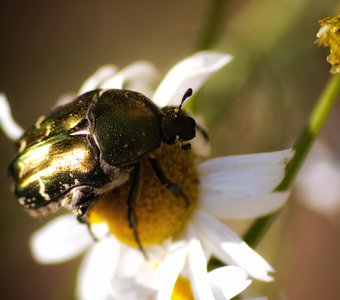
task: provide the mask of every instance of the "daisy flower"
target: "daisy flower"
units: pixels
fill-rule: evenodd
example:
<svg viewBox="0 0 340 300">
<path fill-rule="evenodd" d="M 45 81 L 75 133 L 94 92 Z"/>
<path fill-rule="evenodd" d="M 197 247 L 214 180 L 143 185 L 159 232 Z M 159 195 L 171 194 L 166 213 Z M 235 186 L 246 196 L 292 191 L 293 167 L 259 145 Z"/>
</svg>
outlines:
<svg viewBox="0 0 340 300">
<path fill-rule="evenodd" d="M 288 198 L 288 193 L 273 192 L 283 178 L 285 167 L 292 155 L 292 149 L 275 152 L 214 158 L 200 163 L 200 158 L 208 153 L 209 147 L 202 130 L 198 130 L 198 135 L 192 142 L 192 151 L 185 151 L 178 145 L 162 145 L 156 155 L 167 177 L 181 187 L 188 199 L 188 203 L 175 197 L 161 184 L 146 160 L 141 162 L 140 194 L 135 204 L 138 234 L 147 254 L 148 260 L 138 248 L 127 218 L 127 199 L 131 180 L 103 195 L 89 213 L 89 220 L 92 230 L 100 241 L 94 242 L 86 227 L 78 223 L 73 215 L 60 216 L 35 233 L 31 240 L 32 253 L 37 261 L 48 264 L 62 262 L 72 258 L 87 250 L 79 272 L 77 295 L 78 299 L 230 299 L 244 290 L 251 282 L 251 278 L 266 281 L 272 280 L 273 268 L 258 254 L 247 245 L 224 221 L 229 218 L 240 219 L 254 218 L 268 214 L 281 208 Z M 199 52 L 180 62 L 171 69 L 154 93 L 152 87 L 157 78 L 157 72 L 151 64 L 139 61 L 119 71 L 115 66 L 103 66 L 82 85 L 79 94 L 98 88 L 124 88 L 144 93 L 160 107 L 177 106 L 188 87 L 197 92 L 201 85 L 214 73 L 230 61 L 232 57 L 222 53 L 206 51 Z M 18 139 L 23 132 L 11 117 L 4 95 L 0 102 L 3 106 L 1 119 L 4 130 L 12 139 Z M 207 265 L 210 257 L 216 257 L 227 266 L 208 272 Z M 60 99 L 59 104 L 70 101 L 70 96 Z"/>
</svg>

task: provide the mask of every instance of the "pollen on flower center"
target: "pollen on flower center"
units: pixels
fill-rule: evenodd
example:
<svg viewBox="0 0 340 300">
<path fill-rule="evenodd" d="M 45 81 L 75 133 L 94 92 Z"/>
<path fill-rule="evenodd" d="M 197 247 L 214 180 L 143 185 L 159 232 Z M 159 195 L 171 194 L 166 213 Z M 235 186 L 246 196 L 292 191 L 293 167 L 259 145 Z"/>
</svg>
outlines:
<svg viewBox="0 0 340 300">
<path fill-rule="evenodd" d="M 140 193 L 135 203 L 135 212 L 137 220 L 137 228 L 142 245 L 150 245 L 162 243 L 165 240 L 179 233 L 194 210 L 198 196 L 198 176 L 195 167 L 195 158 L 192 151 L 185 151 L 178 145 L 163 145 L 160 150 L 156 155 L 159 162 L 165 174 L 172 182 L 178 185 L 187 197 L 188 202 L 182 197 L 176 197 L 165 187 L 160 182 L 152 168 L 148 159 L 142 159 L 141 164 Z M 122 242 L 133 246 L 137 246 L 133 233 L 128 223 L 127 214 L 127 200 L 131 185 L 131 179 L 128 182 L 121 186 L 102 196 L 95 206 L 91 210 L 89 216 L 90 223 L 106 222 L 112 234 L 116 236 Z"/>
</svg>

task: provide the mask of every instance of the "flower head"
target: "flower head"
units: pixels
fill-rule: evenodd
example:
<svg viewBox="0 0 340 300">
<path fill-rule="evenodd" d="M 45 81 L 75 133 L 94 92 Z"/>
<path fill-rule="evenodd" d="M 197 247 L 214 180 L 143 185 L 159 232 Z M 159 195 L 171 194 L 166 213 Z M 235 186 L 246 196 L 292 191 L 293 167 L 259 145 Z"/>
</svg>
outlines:
<svg viewBox="0 0 340 300">
<path fill-rule="evenodd" d="M 336 15 L 338 16 L 322 18 L 319 22 L 321 27 L 317 34 L 317 38 L 316 43 L 321 46 L 330 47 L 330 53 L 327 57 L 327 61 L 332 65 L 331 73 L 335 74 L 340 72 L 340 15 Z"/>
<path fill-rule="evenodd" d="M 248 277 L 270 282 L 273 269 L 265 260 L 242 241 L 234 231 L 223 222 L 226 218 L 252 218 L 268 214 L 280 208 L 286 201 L 288 194 L 273 192 L 284 176 L 284 169 L 292 154 L 291 150 L 257 154 L 215 158 L 200 163 L 200 159 L 207 151 L 203 131 L 199 130 L 199 134 L 192 144 L 193 151 L 185 151 L 178 145 L 163 145 L 155 154 L 169 180 L 181 188 L 184 194 L 168 191 L 166 182 L 160 182 L 146 159 L 141 161 L 140 193 L 134 206 L 139 238 L 148 256 L 148 261 L 137 247 L 136 238 L 127 219 L 127 199 L 131 182 L 127 182 L 102 196 L 88 214 L 92 230 L 99 239 L 95 244 L 86 227 L 76 222 L 74 216 L 68 215 L 62 216 L 51 222 L 34 234 L 31 241 L 33 256 L 41 263 L 57 263 L 71 258 L 88 249 L 79 273 L 77 294 L 80 299 L 168 299 L 184 294 L 196 299 L 229 299 L 243 291 L 252 281 Z M 137 62 L 118 72 L 115 66 L 104 66 L 88 79 L 80 89 L 80 93 L 97 88 L 124 88 L 138 91 L 150 97 L 159 107 L 178 106 L 182 96 L 189 87 L 196 91 L 210 76 L 232 59 L 229 55 L 213 52 L 200 52 L 179 63 L 169 72 L 153 95 L 151 87 L 157 76 L 154 68 L 147 62 Z M 207 272 L 207 262 L 213 255 L 228 266 Z M 67 99 L 61 99 L 60 103 L 67 103 Z"/>
</svg>

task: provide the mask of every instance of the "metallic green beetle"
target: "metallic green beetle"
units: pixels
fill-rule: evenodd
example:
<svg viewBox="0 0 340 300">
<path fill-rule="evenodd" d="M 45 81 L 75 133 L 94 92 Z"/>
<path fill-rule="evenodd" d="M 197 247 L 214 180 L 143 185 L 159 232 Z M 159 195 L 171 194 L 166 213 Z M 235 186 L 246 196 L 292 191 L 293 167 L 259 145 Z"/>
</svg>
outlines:
<svg viewBox="0 0 340 300">
<path fill-rule="evenodd" d="M 34 214 L 45 214 L 51 211 L 55 211 L 61 206 L 66 206 L 76 213 L 80 219 L 86 220 L 86 213 L 93 205 L 100 195 L 124 183 L 132 176 L 132 183 L 128 201 L 128 219 L 138 241 L 133 204 L 138 193 L 138 182 L 140 175 L 140 169 L 139 162 L 142 157 L 148 157 L 153 168 L 160 181 L 177 197 L 185 197 L 179 186 L 168 180 L 157 160 L 153 153 L 163 143 L 174 144 L 178 139 L 185 150 L 189 144 L 183 145 L 181 141 L 187 141 L 195 138 L 196 126 L 194 119 L 182 112 L 181 107 L 184 100 L 192 94 L 191 88 L 186 92 L 179 107 L 167 107 L 160 109 L 150 100 L 142 94 L 128 90 L 113 89 L 109 90 L 96 90 L 85 93 L 66 105 L 57 107 L 48 114 L 39 118 L 35 125 L 26 132 L 19 140 L 18 154 L 9 167 L 9 173 L 14 182 L 14 192 L 18 199 L 18 203 Z"/>
</svg>

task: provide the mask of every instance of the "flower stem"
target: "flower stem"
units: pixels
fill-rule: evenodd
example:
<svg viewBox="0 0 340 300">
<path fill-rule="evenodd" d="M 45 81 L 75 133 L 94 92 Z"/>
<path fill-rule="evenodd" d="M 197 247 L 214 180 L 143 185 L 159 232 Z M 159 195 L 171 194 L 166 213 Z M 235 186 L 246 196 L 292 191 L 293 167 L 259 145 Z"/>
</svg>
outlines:
<svg viewBox="0 0 340 300">
<path fill-rule="evenodd" d="M 204 27 L 202 31 L 201 38 L 198 44 L 198 50 L 210 49 L 221 33 L 224 18 L 225 8 L 228 0 L 212 0 L 207 16 Z"/>
<path fill-rule="evenodd" d="M 295 151 L 294 157 L 292 159 L 287 165 L 285 175 L 280 184 L 276 187 L 275 191 L 280 192 L 286 191 L 290 187 L 305 159 L 313 143 L 316 139 L 327 117 L 332 106 L 337 98 L 337 96 L 340 91 L 340 74 L 336 74 L 330 78 L 318 100 L 311 114 L 306 127 L 298 139 L 294 147 Z M 266 231 L 269 225 L 278 214 L 274 213 L 255 220 L 244 236 L 244 240 L 251 246 L 256 246 Z"/>
</svg>

